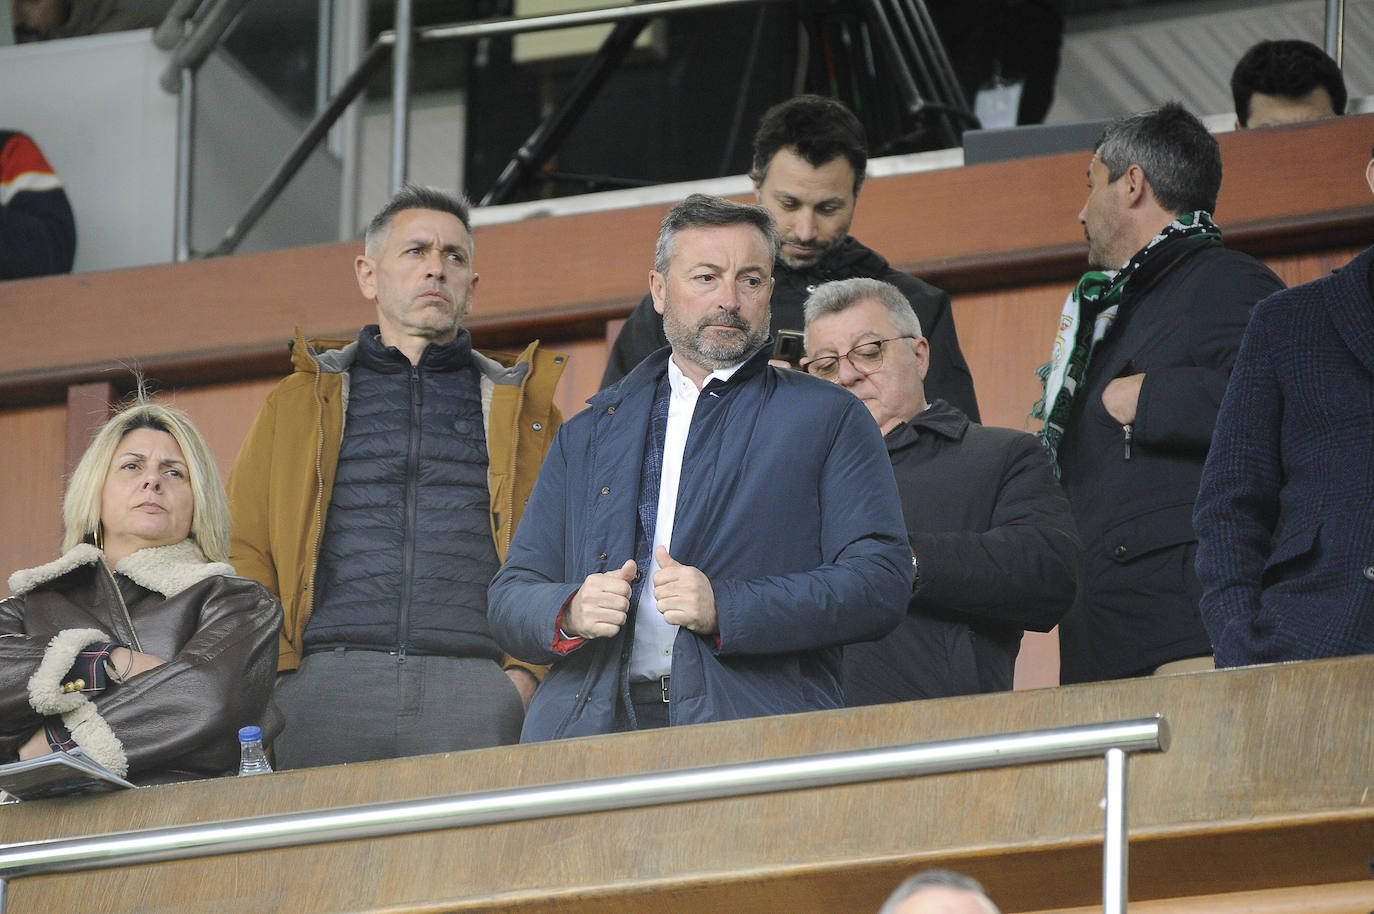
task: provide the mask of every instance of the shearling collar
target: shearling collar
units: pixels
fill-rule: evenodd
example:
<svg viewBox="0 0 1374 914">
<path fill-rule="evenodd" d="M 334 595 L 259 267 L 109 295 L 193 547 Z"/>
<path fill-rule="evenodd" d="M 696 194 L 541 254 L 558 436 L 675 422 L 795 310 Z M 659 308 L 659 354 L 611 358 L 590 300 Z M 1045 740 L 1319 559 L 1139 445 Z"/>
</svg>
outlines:
<svg viewBox="0 0 1374 914">
<path fill-rule="evenodd" d="M 188 539 L 172 545 L 139 550 L 122 559 L 113 569 L 141 586 L 170 598 L 209 576 L 234 575 L 234 569 L 228 563 L 208 562 L 194 541 Z M 44 584 L 51 582 L 76 569 L 103 559 L 104 553 L 91 544 L 81 543 L 54 561 L 34 568 L 17 571 L 9 577 L 9 587 L 14 594 L 22 595 Z"/>
</svg>

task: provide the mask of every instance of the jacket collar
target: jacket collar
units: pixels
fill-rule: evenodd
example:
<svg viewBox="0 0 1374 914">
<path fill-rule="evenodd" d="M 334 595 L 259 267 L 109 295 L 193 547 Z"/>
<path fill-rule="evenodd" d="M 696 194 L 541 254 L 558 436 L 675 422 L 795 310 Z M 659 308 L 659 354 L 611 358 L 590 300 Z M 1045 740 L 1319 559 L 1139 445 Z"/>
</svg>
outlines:
<svg viewBox="0 0 1374 914">
<path fill-rule="evenodd" d="M 622 379 L 601 391 L 586 401 L 594 409 L 601 410 L 611 406 L 617 406 L 633 393 L 647 386 L 656 386 L 660 378 L 666 374 L 668 361 L 671 356 L 671 345 L 657 350 L 646 357 Z M 736 387 L 762 372 L 767 365 L 772 349 L 771 337 L 762 346 L 747 358 L 736 372 L 726 381 L 712 380 L 705 386 L 718 394 Z"/>
<path fill-rule="evenodd" d="M 293 368 L 304 373 L 347 374 L 357 357 L 358 341 L 333 338 L 305 338 L 298 326 L 291 348 Z M 501 354 L 490 355 L 475 349 L 471 350 L 473 363 L 485 377 L 497 385 L 520 385 L 530 371 L 532 358 L 539 345 L 538 339 L 530 343 L 518 357 L 507 357 Z"/>
<path fill-rule="evenodd" d="M 1148 258 L 1142 263 L 1134 276 L 1126 283 L 1125 298 L 1133 303 L 1143 297 L 1162 279 L 1177 266 L 1187 259 L 1209 248 L 1222 246 L 1222 242 L 1215 238 L 1206 237 L 1202 238 L 1176 238 L 1165 242 L 1156 253 L 1156 256 Z"/>
<path fill-rule="evenodd" d="M 910 420 L 895 427 L 884 437 L 889 453 L 915 444 L 923 434 L 931 434 L 953 441 L 959 441 L 964 437 L 971 423 L 967 416 L 960 409 L 938 398 Z"/>
<path fill-rule="evenodd" d="M 141 586 L 170 598 L 210 576 L 234 576 L 234 568 L 227 563 L 207 561 L 195 541 L 187 539 L 175 544 L 139 550 L 121 560 L 113 569 Z M 104 553 L 91 544 L 81 543 L 54 561 L 34 568 L 17 571 L 9 577 L 9 587 L 17 596 L 27 593 L 40 586 L 56 580 L 74 570 L 103 560 Z"/>
<path fill-rule="evenodd" d="M 290 348 L 293 370 L 312 373 L 346 373 L 351 367 L 356 355 L 357 341 L 337 338 L 305 338 L 298 326 Z"/>
<path fill-rule="evenodd" d="M 781 260 L 775 261 L 775 276 L 781 279 L 789 279 L 806 284 L 813 285 L 832 280 L 850 278 L 857 276 L 882 276 L 889 267 L 886 259 L 851 236 L 847 236 L 842 242 L 816 263 L 800 269 L 791 267 Z"/>
<path fill-rule="evenodd" d="M 354 359 L 354 365 L 361 364 L 374 371 L 387 374 L 404 373 L 411 368 L 408 358 L 398 349 L 387 345 L 381 339 L 378 324 L 368 324 L 361 329 L 357 338 L 358 345 Z M 455 339 L 444 343 L 429 342 L 422 351 L 418 368 L 428 372 L 449 372 L 463 369 L 472 364 L 472 349 L 471 336 L 465 328 L 460 328 Z"/>
<path fill-rule="evenodd" d="M 1336 270 L 1328 280 L 1331 292 L 1324 297 L 1329 304 L 1332 321 L 1341 337 L 1354 355 L 1368 369 L 1374 372 L 1374 292 L 1371 288 L 1370 268 L 1374 261 L 1374 246 L 1366 250 L 1345 266 Z"/>
</svg>

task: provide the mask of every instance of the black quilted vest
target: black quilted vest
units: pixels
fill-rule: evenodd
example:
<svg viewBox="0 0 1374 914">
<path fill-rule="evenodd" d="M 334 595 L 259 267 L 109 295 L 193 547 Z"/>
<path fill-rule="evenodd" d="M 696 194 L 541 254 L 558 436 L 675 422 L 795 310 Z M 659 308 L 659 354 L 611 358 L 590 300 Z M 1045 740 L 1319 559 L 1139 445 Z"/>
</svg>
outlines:
<svg viewBox="0 0 1374 914">
<path fill-rule="evenodd" d="M 345 429 L 317 567 L 315 608 L 303 638 L 307 652 L 342 647 L 461 657 L 502 657 L 487 624 L 487 586 L 499 566 L 491 533 L 487 452 L 482 415 L 479 371 L 473 362 L 470 337 L 465 329 L 452 344 L 430 344 L 415 367 L 396 349 L 382 345 L 375 325 L 363 328 L 351 372 Z"/>
</svg>

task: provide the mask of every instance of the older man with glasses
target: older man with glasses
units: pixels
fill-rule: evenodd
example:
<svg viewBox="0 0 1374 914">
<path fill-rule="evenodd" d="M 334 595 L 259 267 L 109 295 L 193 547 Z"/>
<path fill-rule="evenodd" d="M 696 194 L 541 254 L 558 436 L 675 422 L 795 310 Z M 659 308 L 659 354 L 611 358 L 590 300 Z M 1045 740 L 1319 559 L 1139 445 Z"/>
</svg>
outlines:
<svg viewBox="0 0 1374 914">
<path fill-rule="evenodd" d="M 805 304 L 807 358 L 801 364 L 811 374 L 843 386 L 862 400 L 883 433 L 900 493 L 916 577 L 903 624 L 881 640 L 846 646 L 842 670 L 846 703 L 851 706 L 1010 689 L 1023 630 L 1049 631 L 1072 604 L 1077 588 L 1076 556 L 1078 543 L 1068 502 L 1054 477 L 1045 450 L 1032 435 L 1010 429 L 985 428 L 945 401 L 926 402 L 923 383 L 929 363 L 929 348 L 916 315 L 898 289 L 875 279 L 857 278 L 822 284 Z"/>
</svg>

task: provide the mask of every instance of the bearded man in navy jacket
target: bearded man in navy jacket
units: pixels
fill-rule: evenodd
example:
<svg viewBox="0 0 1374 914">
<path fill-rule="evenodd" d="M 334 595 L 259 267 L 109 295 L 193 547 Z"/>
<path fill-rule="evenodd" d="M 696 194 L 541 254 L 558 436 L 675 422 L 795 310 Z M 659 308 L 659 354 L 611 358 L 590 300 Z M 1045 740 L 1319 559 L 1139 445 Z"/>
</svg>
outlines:
<svg viewBox="0 0 1374 914">
<path fill-rule="evenodd" d="M 497 640 L 517 658 L 552 665 L 527 711 L 522 742 L 842 707 L 840 645 L 880 637 L 900 623 L 911 588 L 911 563 L 896 485 L 880 433 L 860 401 L 832 384 L 768 364 L 769 299 L 778 238 L 771 215 L 760 207 L 694 194 L 671 211 L 663 222 L 649 284 L 670 343 L 590 401 L 590 407 L 559 428 L 505 562 L 490 587 L 489 617 Z"/>
</svg>

